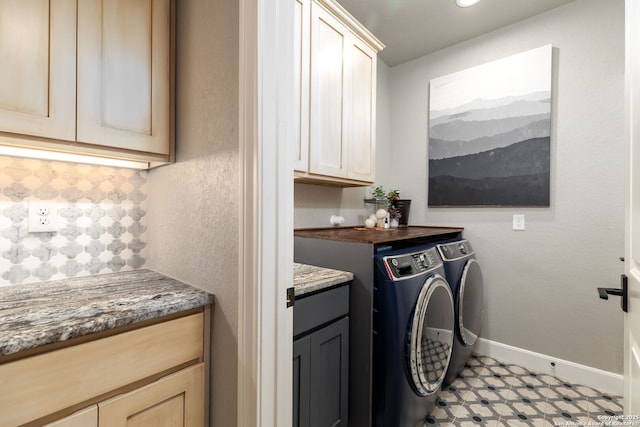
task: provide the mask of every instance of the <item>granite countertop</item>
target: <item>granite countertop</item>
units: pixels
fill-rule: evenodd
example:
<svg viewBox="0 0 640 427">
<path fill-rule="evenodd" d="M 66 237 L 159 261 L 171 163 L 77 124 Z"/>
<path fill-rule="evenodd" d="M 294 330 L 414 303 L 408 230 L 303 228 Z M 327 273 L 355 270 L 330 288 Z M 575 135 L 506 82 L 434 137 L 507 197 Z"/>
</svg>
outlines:
<svg viewBox="0 0 640 427">
<path fill-rule="evenodd" d="M 342 271 L 298 263 L 294 263 L 294 292 L 296 297 L 340 285 L 353 280 L 354 276 L 351 272 Z"/>
<path fill-rule="evenodd" d="M 45 345 L 55 343 L 98 332 L 212 304 L 215 300 L 213 295 L 148 269 L 108 274 L 82 277 L 53 281 L 0 287 L 0 357 Z"/>
</svg>

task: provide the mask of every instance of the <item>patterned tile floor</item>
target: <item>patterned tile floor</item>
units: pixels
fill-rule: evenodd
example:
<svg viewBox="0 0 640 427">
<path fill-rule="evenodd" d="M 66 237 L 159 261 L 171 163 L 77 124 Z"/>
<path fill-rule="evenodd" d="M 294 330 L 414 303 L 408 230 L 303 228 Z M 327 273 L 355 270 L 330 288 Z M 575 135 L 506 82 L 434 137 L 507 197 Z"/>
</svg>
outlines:
<svg viewBox="0 0 640 427">
<path fill-rule="evenodd" d="M 622 398 L 618 396 L 610 396 L 591 388 L 575 384 L 570 384 L 550 375 L 533 372 L 516 365 L 504 363 L 488 357 L 472 356 L 460 377 L 439 393 L 439 399 L 424 426 L 510 426 L 526 426 L 545 427 L 574 425 L 585 426 L 607 425 L 606 420 L 597 417 L 622 415 Z"/>
</svg>

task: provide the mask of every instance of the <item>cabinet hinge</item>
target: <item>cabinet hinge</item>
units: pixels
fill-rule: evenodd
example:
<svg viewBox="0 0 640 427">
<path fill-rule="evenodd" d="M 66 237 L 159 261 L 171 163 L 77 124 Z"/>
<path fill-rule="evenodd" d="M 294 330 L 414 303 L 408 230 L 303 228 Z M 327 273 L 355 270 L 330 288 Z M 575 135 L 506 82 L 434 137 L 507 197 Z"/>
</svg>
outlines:
<svg viewBox="0 0 640 427">
<path fill-rule="evenodd" d="M 286 298 L 287 308 L 294 306 L 295 300 L 295 294 L 294 287 L 291 287 L 286 290 Z"/>
</svg>

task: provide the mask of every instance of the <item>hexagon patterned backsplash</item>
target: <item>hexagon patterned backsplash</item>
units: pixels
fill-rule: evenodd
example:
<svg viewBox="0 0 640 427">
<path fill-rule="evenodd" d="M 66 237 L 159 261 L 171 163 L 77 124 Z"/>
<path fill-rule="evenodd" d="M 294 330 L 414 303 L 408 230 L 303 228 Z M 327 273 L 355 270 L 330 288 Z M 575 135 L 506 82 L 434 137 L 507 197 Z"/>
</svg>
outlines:
<svg viewBox="0 0 640 427">
<path fill-rule="evenodd" d="M 120 271 L 138 269 L 144 266 L 146 259 L 147 172 L 127 169 L 6 157 L 0 156 L 0 285 L 17 284 Z M 55 201 L 58 211 L 57 232 L 28 233 L 28 202 L 38 200 Z"/>
</svg>

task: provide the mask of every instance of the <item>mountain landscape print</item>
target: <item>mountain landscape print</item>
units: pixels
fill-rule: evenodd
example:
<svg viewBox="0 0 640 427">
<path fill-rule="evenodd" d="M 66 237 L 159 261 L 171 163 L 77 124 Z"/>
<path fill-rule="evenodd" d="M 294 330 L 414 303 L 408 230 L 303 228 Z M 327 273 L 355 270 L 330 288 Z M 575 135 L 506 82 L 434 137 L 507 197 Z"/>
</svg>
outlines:
<svg viewBox="0 0 640 427">
<path fill-rule="evenodd" d="M 550 206 L 550 158 L 552 45 L 542 47 L 435 79 L 430 82 L 429 136 L 428 149 L 428 206 Z"/>
</svg>

